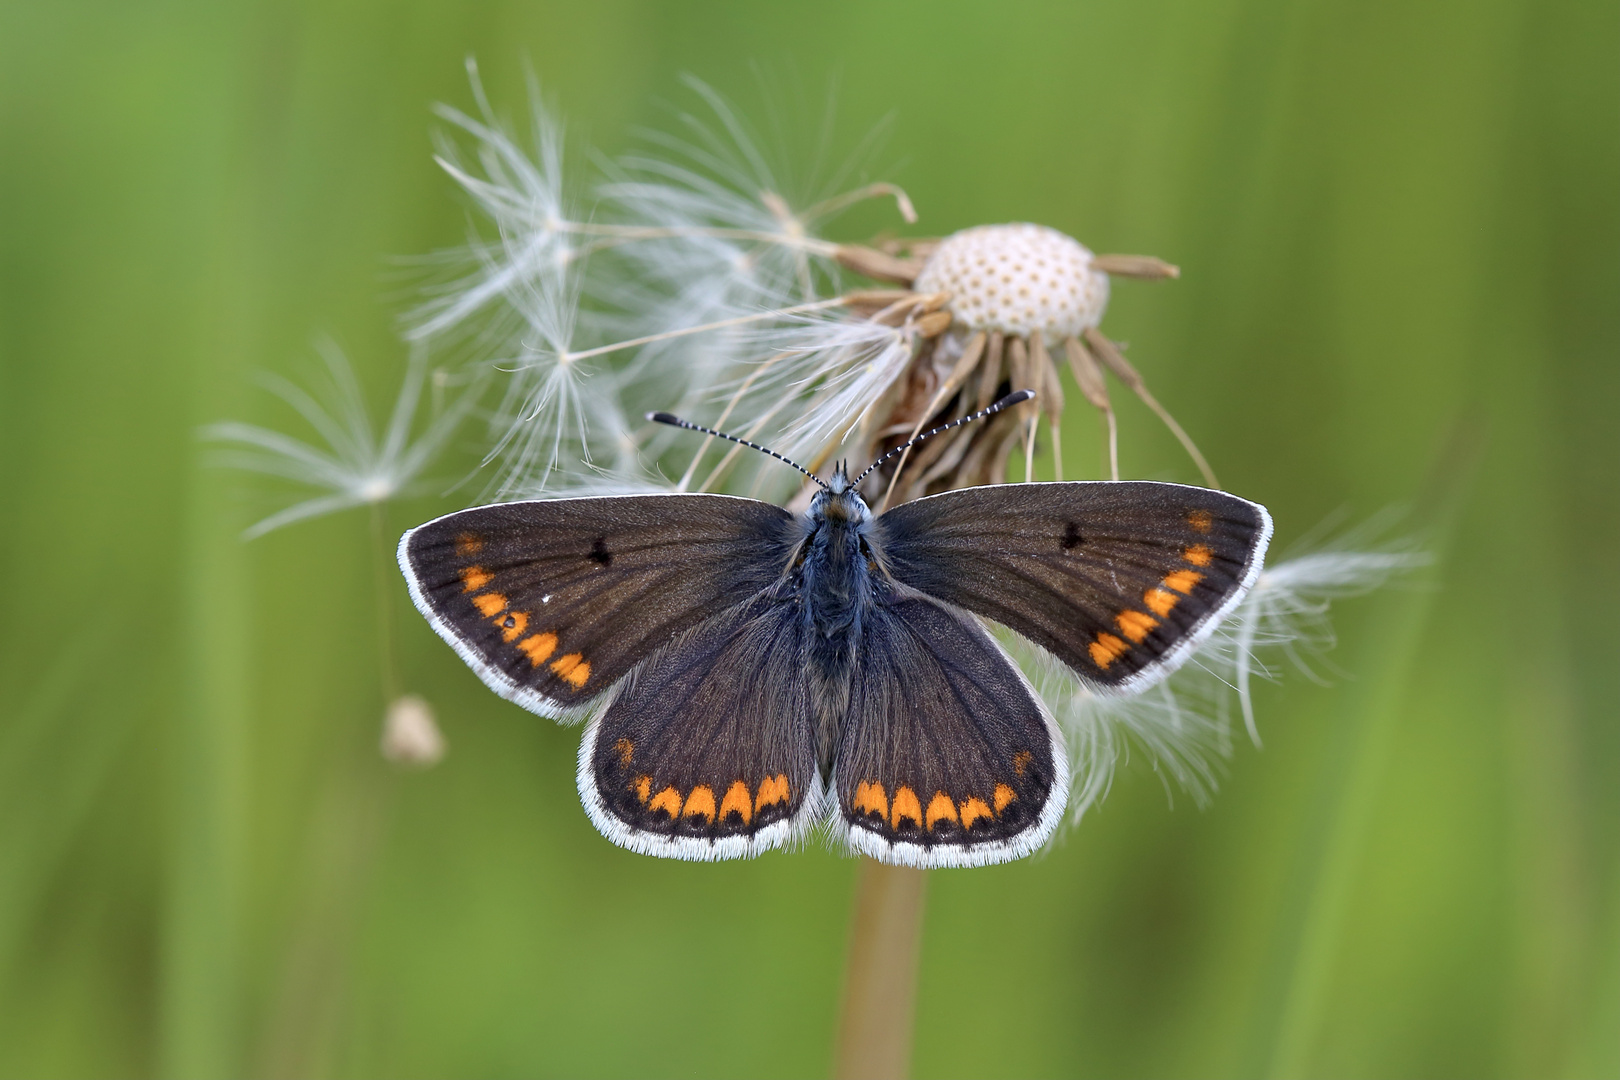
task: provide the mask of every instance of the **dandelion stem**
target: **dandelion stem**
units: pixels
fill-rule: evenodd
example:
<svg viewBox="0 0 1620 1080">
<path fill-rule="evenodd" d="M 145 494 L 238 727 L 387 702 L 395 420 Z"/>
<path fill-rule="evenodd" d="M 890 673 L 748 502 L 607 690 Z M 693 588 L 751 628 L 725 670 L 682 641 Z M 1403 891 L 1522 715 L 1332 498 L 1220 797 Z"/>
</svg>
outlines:
<svg viewBox="0 0 1620 1080">
<path fill-rule="evenodd" d="M 922 917 L 926 893 L 926 870 L 893 866 L 863 859 L 857 887 L 833 1075 L 838 1080 L 900 1080 L 909 1074 Z"/>
<path fill-rule="evenodd" d="M 560 358 L 569 362 L 624 350 L 656 342 L 728 327 L 832 308 L 848 304 L 847 297 L 836 297 L 831 299 L 784 308 L 770 310 L 641 337 L 578 352 L 567 352 Z"/>
<path fill-rule="evenodd" d="M 393 640 L 389 594 L 392 546 L 388 543 L 384 504 L 378 500 L 370 505 L 370 522 L 373 574 L 373 584 L 378 633 L 378 655 L 380 686 L 385 702 L 392 702 L 400 694 L 393 653 Z"/>
</svg>

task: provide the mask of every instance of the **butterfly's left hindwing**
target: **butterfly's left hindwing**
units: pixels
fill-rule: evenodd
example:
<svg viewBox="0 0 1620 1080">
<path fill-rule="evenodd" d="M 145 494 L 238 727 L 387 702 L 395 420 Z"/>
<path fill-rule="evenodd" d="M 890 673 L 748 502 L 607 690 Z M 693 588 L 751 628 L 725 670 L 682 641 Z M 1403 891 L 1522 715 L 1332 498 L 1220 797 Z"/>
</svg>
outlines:
<svg viewBox="0 0 1620 1080">
<path fill-rule="evenodd" d="M 562 716 L 594 699 L 672 637 L 766 589 L 779 578 L 797 537 L 795 520 L 784 510 L 763 502 L 717 495 L 688 494 L 567 499 L 499 504 L 456 512 L 411 530 L 401 539 L 398 558 L 417 607 L 488 685 L 507 698 L 543 715 Z"/>
<path fill-rule="evenodd" d="M 1003 862 L 1027 854 L 1045 841 L 1059 821 L 1068 793 L 1068 763 L 1061 739 L 1043 705 L 1010 659 L 971 616 L 903 587 L 881 594 L 864 615 L 851 685 L 848 717 L 840 737 L 834 772 L 834 797 L 849 846 L 880 861 L 919 866 L 969 866 Z"/>
<path fill-rule="evenodd" d="M 581 745 L 578 779 L 581 796 L 594 823 L 613 842 L 642 853 L 701 860 L 751 855 L 790 842 L 818 818 L 821 802 L 812 737 L 812 704 L 803 642 L 807 629 L 791 590 L 772 589 L 718 615 L 678 637 L 639 667 L 588 731 Z"/>
</svg>

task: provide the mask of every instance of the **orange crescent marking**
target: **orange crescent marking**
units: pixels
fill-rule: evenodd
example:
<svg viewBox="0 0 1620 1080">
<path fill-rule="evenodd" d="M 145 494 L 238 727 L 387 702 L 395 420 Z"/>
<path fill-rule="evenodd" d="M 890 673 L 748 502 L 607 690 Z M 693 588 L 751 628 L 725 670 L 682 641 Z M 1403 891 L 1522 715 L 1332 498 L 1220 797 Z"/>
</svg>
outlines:
<svg viewBox="0 0 1620 1080">
<path fill-rule="evenodd" d="M 640 801 L 644 804 L 646 804 L 650 794 L 651 778 L 646 775 L 641 775 L 636 778 L 633 787 Z"/>
<path fill-rule="evenodd" d="M 583 686 L 590 676 L 590 664 L 584 660 L 581 653 L 571 653 L 561 657 L 550 665 L 554 673 L 577 689 Z"/>
<path fill-rule="evenodd" d="M 468 533 L 461 533 L 455 539 L 455 552 L 460 557 L 466 558 L 476 555 L 481 552 L 483 545 L 482 540 L 474 534 Z"/>
<path fill-rule="evenodd" d="M 876 781 L 859 783 L 852 807 L 859 814 L 874 814 L 887 822 L 889 808 L 887 794 L 882 784 Z"/>
<path fill-rule="evenodd" d="M 1180 570 L 1166 576 L 1163 580 L 1162 584 L 1183 594 L 1188 594 L 1203 579 L 1204 575 L 1193 570 Z"/>
<path fill-rule="evenodd" d="M 504 610 L 507 606 L 507 597 L 498 593 L 487 593 L 473 598 L 473 603 L 485 617 L 492 617 Z"/>
<path fill-rule="evenodd" d="M 907 786 L 902 786 L 896 792 L 893 800 L 891 821 L 893 828 L 898 829 L 902 820 L 909 819 L 919 826 L 925 821 L 920 801 L 914 792 Z"/>
<path fill-rule="evenodd" d="M 1087 648 L 1094 663 L 1100 668 L 1105 670 L 1110 664 L 1127 650 L 1128 646 L 1122 639 L 1107 633 L 1100 633 L 1095 641 Z"/>
<path fill-rule="evenodd" d="M 1183 555 L 1184 560 L 1196 566 L 1207 567 L 1211 564 L 1213 557 L 1212 549 L 1206 545 L 1198 544 L 1187 548 Z"/>
<path fill-rule="evenodd" d="M 1021 750 L 1014 755 L 1013 762 L 1015 774 L 1021 777 L 1033 760 L 1033 756 L 1028 750 Z"/>
<path fill-rule="evenodd" d="M 771 805 L 788 800 L 790 791 L 787 777 L 783 774 L 778 774 L 762 781 L 756 798 L 755 808 L 756 814 Z"/>
<path fill-rule="evenodd" d="M 940 820 L 948 820 L 954 824 L 958 822 L 958 817 L 955 804 L 943 791 L 938 791 L 930 802 L 926 812 L 926 828 L 931 831 Z"/>
<path fill-rule="evenodd" d="M 1144 596 L 1144 602 L 1155 614 L 1162 618 L 1166 617 L 1179 601 L 1180 597 L 1168 591 L 1158 588 L 1148 589 Z"/>
<path fill-rule="evenodd" d="M 1017 795 L 1010 786 L 1003 784 L 998 784 L 994 791 L 993 799 L 996 813 L 1000 814 L 1011 803 L 1017 799 Z"/>
<path fill-rule="evenodd" d="M 630 763 L 633 757 L 634 745 L 630 739 L 622 737 L 615 742 L 613 749 L 618 755 L 622 766 Z"/>
<path fill-rule="evenodd" d="M 700 816 L 704 817 L 707 823 L 712 824 L 716 816 L 716 809 L 713 791 L 708 785 L 697 785 L 687 798 L 681 816 L 689 817 Z"/>
<path fill-rule="evenodd" d="M 1141 643 L 1158 624 L 1158 620 L 1144 613 L 1132 610 L 1126 610 L 1118 615 L 1115 620 L 1118 627 L 1132 643 Z"/>
<path fill-rule="evenodd" d="M 1192 511 L 1188 514 L 1186 520 L 1191 527 L 1201 533 L 1210 533 L 1213 523 L 1213 516 L 1209 511 L 1200 509 Z"/>
<path fill-rule="evenodd" d="M 970 829 L 975 822 L 980 819 L 993 819 L 994 815 L 989 805 L 974 796 L 962 801 L 961 808 L 961 821 L 963 829 Z"/>
<path fill-rule="evenodd" d="M 482 588 L 492 580 L 492 576 L 479 567 L 474 566 L 463 569 L 459 575 L 463 582 L 464 592 L 474 592 Z"/>
<path fill-rule="evenodd" d="M 649 805 L 649 810 L 665 810 L 672 819 L 679 817 L 682 803 L 679 793 L 673 786 L 668 786 L 657 794 L 651 801 Z"/>
<path fill-rule="evenodd" d="M 533 667 L 537 667 L 550 657 L 558 645 L 558 638 L 554 633 L 544 632 L 525 639 L 517 643 L 517 648 L 529 656 Z"/>
<path fill-rule="evenodd" d="M 745 826 L 751 821 L 753 807 L 751 795 L 748 786 L 744 781 L 738 780 L 728 789 L 720 808 L 719 815 L 723 821 L 733 811 L 739 813 Z"/>
<path fill-rule="evenodd" d="M 525 633 L 528 622 L 528 614 L 523 612 L 515 612 L 506 617 L 511 620 L 510 625 L 505 625 L 505 619 L 498 625 L 502 626 L 503 639 L 509 643 L 515 641 Z"/>
</svg>

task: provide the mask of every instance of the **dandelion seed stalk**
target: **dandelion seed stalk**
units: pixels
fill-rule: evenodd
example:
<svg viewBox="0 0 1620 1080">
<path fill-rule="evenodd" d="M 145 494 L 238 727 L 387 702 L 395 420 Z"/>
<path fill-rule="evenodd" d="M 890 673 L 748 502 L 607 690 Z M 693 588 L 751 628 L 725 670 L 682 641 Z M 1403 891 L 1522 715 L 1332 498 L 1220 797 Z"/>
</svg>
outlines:
<svg viewBox="0 0 1620 1080">
<path fill-rule="evenodd" d="M 392 702 L 399 696 L 400 688 L 395 657 L 390 592 L 394 578 L 393 545 L 387 532 L 385 505 L 379 501 L 371 503 L 369 515 L 374 598 L 377 623 L 380 686 L 385 702 Z"/>
<path fill-rule="evenodd" d="M 892 866 L 864 858 L 859 871 L 851 924 L 845 982 L 832 1075 L 837 1080 L 901 1080 L 909 1074 L 913 1037 L 915 1004 L 928 871 L 919 868 Z"/>
</svg>

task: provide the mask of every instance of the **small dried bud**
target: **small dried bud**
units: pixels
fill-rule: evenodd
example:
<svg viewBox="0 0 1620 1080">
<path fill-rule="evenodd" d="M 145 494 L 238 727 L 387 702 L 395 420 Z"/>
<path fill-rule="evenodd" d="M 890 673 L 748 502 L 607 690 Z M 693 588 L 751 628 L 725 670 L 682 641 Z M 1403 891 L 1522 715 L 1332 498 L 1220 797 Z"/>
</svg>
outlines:
<svg viewBox="0 0 1620 1080">
<path fill-rule="evenodd" d="M 431 708 L 425 699 L 417 695 L 404 695 L 394 700 L 389 706 L 386 714 L 380 749 L 385 759 L 396 764 L 424 768 L 436 764 L 444 755 L 446 748 L 445 741 L 434 719 Z"/>
<path fill-rule="evenodd" d="M 833 256 L 840 265 L 875 280 L 893 282 L 909 286 L 917 276 L 920 265 L 914 260 L 898 258 L 873 248 L 857 245 L 839 245 Z M 927 292 L 936 290 L 924 289 L 918 291 Z"/>
</svg>

